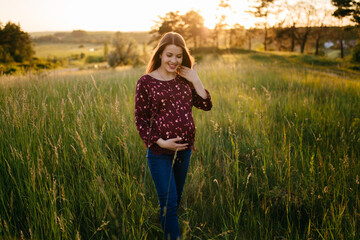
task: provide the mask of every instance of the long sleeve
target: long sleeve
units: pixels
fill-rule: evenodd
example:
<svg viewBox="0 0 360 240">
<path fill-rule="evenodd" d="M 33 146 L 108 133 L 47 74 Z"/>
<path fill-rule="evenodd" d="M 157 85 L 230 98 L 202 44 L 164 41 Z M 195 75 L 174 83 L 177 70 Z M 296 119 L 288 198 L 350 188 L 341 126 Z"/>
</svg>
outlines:
<svg viewBox="0 0 360 240">
<path fill-rule="evenodd" d="M 157 141 L 158 137 L 152 133 L 151 132 L 151 128 L 152 114 L 150 106 L 151 101 L 150 100 L 148 89 L 147 89 L 145 84 L 142 79 L 140 79 L 137 84 L 136 88 L 135 99 L 135 123 L 140 136 L 142 139 L 146 147 L 150 147 L 153 143 Z"/>
<path fill-rule="evenodd" d="M 201 109 L 207 111 L 211 109 L 212 105 L 210 94 L 206 90 L 207 96 L 205 100 L 197 94 L 191 83 L 179 76 L 169 81 L 161 81 L 147 74 L 141 77 L 138 81 L 136 86 L 135 101 L 135 122 L 138 132 L 146 147 L 151 149 L 156 154 L 173 154 L 174 152 L 170 150 L 161 148 L 156 142 L 160 138 L 166 140 L 180 136 L 182 138 L 181 143 L 188 143 L 189 149 L 193 146 L 195 139 L 195 133 L 196 129 L 192 113 L 193 106 Z"/>
<path fill-rule="evenodd" d="M 201 109 L 205 111 L 207 111 L 211 110 L 212 106 L 212 103 L 210 94 L 205 88 L 205 90 L 207 94 L 207 98 L 205 99 L 198 95 L 195 89 L 191 85 L 192 96 L 193 104 L 196 108 Z"/>
</svg>

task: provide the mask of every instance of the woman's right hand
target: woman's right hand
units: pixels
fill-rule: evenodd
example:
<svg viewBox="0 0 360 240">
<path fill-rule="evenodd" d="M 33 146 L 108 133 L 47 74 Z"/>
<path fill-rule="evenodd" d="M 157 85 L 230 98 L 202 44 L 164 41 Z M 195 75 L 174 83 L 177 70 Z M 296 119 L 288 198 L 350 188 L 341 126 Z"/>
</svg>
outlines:
<svg viewBox="0 0 360 240">
<path fill-rule="evenodd" d="M 187 149 L 188 143 L 180 144 L 182 143 L 176 143 L 182 139 L 179 137 L 176 138 L 173 138 L 165 140 L 161 139 L 163 138 L 158 139 L 156 143 L 162 148 L 174 151 L 179 151 Z"/>
</svg>

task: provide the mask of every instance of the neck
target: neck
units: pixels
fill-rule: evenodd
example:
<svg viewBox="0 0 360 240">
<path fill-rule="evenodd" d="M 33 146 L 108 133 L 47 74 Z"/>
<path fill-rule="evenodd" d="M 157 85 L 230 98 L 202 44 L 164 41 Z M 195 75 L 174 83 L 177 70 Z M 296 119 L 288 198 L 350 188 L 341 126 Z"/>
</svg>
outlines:
<svg viewBox="0 0 360 240">
<path fill-rule="evenodd" d="M 161 78 L 163 78 L 163 80 L 167 80 L 172 79 L 176 77 L 176 73 L 175 72 L 171 73 L 168 72 L 163 70 L 164 69 L 158 68 L 157 70 Z"/>
</svg>

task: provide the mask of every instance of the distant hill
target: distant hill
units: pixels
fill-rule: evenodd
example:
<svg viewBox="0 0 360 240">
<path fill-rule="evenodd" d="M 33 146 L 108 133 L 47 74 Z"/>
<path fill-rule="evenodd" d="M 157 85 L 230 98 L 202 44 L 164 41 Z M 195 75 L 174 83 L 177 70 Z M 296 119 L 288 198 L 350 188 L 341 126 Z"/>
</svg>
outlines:
<svg viewBox="0 0 360 240">
<path fill-rule="evenodd" d="M 112 39 L 116 32 L 108 31 L 91 31 L 75 30 L 73 31 L 53 31 L 37 32 L 33 32 L 29 33 L 31 37 L 34 42 L 59 43 L 102 43 L 106 42 L 110 43 Z M 127 37 L 134 38 L 139 44 L 148 43 L 151 37 L 150 32 L 143 31 L 141 32 L 120 32 Z"/>
</svg>

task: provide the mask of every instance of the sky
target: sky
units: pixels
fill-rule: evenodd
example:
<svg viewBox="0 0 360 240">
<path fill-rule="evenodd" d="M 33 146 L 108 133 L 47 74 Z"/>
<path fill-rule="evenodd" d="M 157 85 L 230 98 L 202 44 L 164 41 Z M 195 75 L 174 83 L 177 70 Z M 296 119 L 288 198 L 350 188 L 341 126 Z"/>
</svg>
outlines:
<svg viewBox="0 0 360 240">
<path fill-rule="evenodd" d="M 255 2 L 251 0 L 228 0 L 232 8 L 230 9 L 219 9 L 220 0 L 181 0 L 177 1 L 163 0 L 73 0 L 0 0 L 0 23 L 5 24 L 9 21 L 20 25 L 23 31 L 30 32 L 83 30 L 88 31 L 148 31 L 155 25 L 154 21 L 159 20 L 159 16 L 163 16 L 170 11 L 179 11 L 181 15 L 191 10 L 199 11 L 200 15 L 205 19 L 204 23 L 206 27 L 213 29 L 218 20 L 217 16 L 225 14 L 227 22 L 230 26 L 237 23 L 247 28 L 253 27 L 256 19 L 245 11 Z M 305 0 L 314 4 L 319 9 L 325 9 L 332 5 L 330 0 Z M 292 3 L 300 0 L 279 0 L 276 2 L 281 2 Z"/>
<path fill-rule="evenodd" d="M 22 29 L 27 32 L 52 31 L 70 31 L 79 29 L 89 31 L 149 31 L 154 24 L 154 20 L 159 20 L 158 16 L 162 16 L 171 11 L 179 11 L 181 15 L 191 10 L 199 11 L 205 20 L 205 27 L 213 28 L 217 20 L 215 16 L 222 12 L 217 9 L 220 0 L 182 0 L 178 1 L 160 0 L 103 0 L 99 1 L 91 0 L 0 0 L 0 21 L 3 25 L 9 21 L 17 24 L 19 23 Z M 227 19 L 229 24 L 233 24 L 237 22 L 248 28 L 253 21 L 250 15 L 243 12 L 248 6 L 248 0 L 228 0 L 232 6 L 232 10 L 226 10 Z"/>
</svg>

